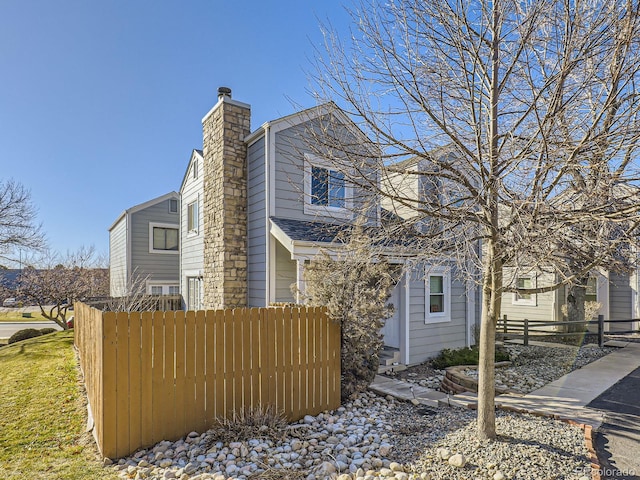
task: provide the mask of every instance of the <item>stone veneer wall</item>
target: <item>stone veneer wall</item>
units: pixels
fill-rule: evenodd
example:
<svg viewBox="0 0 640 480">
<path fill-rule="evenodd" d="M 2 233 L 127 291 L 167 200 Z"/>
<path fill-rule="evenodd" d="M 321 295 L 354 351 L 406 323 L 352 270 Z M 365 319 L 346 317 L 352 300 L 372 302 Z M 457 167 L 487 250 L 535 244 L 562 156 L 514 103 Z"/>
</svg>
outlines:
<svg viewBox="0 0 640 480">
<path fill-rule="evenodd" d="M 247 197 L 246 146 L 243 139 L 250 133 L 250 107 L 223 96 L 209 114 L 203 119 L 204 197 L 202 209 L 204 232 L 203 306 L 207 309 L 246 306 L 248 297 L 247 284 Z"/>
</svg>

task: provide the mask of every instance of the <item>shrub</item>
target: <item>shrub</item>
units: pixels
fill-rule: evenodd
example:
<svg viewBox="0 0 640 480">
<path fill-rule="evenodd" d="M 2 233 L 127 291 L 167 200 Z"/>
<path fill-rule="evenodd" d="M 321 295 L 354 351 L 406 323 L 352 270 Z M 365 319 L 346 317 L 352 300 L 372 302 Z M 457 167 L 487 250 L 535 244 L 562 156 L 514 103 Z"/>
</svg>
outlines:
<svg viewBox="0 0 640 480">
<path fill-rule="evenodd" d="M 39 330 L 42 335 L 46 335 L 51 333 L 55 333 L 57 331 L 55 328 L 47 327 Z"/>
<path fill-rule="evenodd" d="M 477 365 L 479 361 L 479 348 L 475 346 L 473 347 L 466 347 L 458 349 L 445 349 L 441 351 L 439 355 L 432 360 L 432 366 L 437 369 L 443 369 L 450 366 L 465 365 Z M 505 361 L 509 361 L 509 354 L 504 350 L 496 348 L 495 360 L 496 362 Z"/>
<path fill-rule="evenodd" d="M 341 396 L 343 401 L 353 397 L 367 389 L 374 379 L 379 367 L 379 355 L 383 342 L 380 332 L 386 319 L 393 315 L 393 307 L 386 304 L 397 279 L 388 263 L 374 254 L 368 239 L 357 230 L 350 239 L 342 255 L 335 260 L 323 251 L 304 268 L 304 276 L 306 284 L 305 299 L 310 305 L 327 306 L 329 318 L 341 326 Z"/>
<path fill-rule="evenodd" d="M 283 440 L 286 435 L 286 430 L 288 423 L 286 418 L 282 412 L 278 411 L 272 406 L 259 406 L 252 408 L 245 408 L 239 411 L 234 411 L 232 415 L 228 418 L 220 417 L 216 418 L 216 424 L 207 433 L 207 438 L 206 442 L 208 447 L 219 441 L 226 443 L 237 441 L 247 441 L 251 439 L 262 438 L 267 438 L 277 441 Z"/>
<path fill-rule="evenodd" d="M 21 341 L 31 338 L 37 337 L 43 335 L 38 329 L 28 328 L 30 329 L 25 329 L 17 331 L 9 338 L 8 343 L 9 344 L 15 343 Z"/>
</svg>

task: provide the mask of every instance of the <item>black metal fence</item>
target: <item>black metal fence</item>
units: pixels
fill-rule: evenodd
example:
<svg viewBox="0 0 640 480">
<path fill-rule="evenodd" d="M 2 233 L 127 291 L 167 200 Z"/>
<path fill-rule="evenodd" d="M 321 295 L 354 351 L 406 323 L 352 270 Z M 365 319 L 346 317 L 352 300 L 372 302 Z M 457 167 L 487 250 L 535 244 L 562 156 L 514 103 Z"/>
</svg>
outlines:
<svg viewBox="0 0 640 480">
<path fill-rule="evenodd" d="M 505 314 L 503 318 L 498 320 L 496 334 L 498 338 L 522 338 L 524 346 L 528 346 L 530 339 L 542 338 L 546 339 L 556 337 L 566 337 L 590 335 L 597 335 L 599 346 L 603 346 L 605 334 L 610 333 L 619 334 L 640 333 L 640 329 L 622 330 L 617 330 L 609 332 L 605 332 L 605 324 L 617 324 L 638 322 L 638 319 L 618 320 L 604 320 L 604 316 L 599 315 L 597 320 L 578 322 L 570 321 L 554 322 L 527 319 L 519 320 L 509 320 Z M 550 330 L 549 327 L 561 328 L 561 331 L 555 330 Z"/>
</svg>

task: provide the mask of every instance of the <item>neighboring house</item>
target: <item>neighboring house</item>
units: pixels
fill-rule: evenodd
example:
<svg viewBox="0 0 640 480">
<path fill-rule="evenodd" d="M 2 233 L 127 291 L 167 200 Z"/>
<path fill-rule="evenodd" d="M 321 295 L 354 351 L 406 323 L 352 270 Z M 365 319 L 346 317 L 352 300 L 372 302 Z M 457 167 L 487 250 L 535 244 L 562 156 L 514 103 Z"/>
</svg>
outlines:
<svg viewBox="0 0 640 480">
<path fill-rule="evenodd" d="M 596 315 L 603 315 L 605 320 L 637 320 L 627 323 L 605 324 L 606 330 L 610 331 L 636 329 L 640 327 L 640 307 L 638 293 L 640 286 L 638 282 L 640 277 L 637 271 L 630 275 L 606 270 L 600 270 L 592 273 L 586 288 L 586 301 L 597 301 L 601 306 Z M 568 287 L 562 287 L 554 291 L 535 294 L 529 294 L 507 293 L 503 294 L 501 312 L 509 318 L 519 320 L 524 319 L 546 321 L 564 321 L 563 307 L 567 302 Z M 520 288 L 536 288 L 558 282 L 553 274 L 536 271 L 515 273 L 507 268 L 507 275 L 518 275 L 515 280 Z"/>
<path fill-rule="evenodd" d="M 125 210 L 109 228 L 110 254 L 110 294 L 114 297 L 124 296 L 131 293 L 132 284 L 148 294 L 179 294 L 179 255 L 180 251 L 179 232 L 179 195 L 175 191 L 164 195 Z"/>
<path fill-rule="evenodd" d="M 370 195 L 347 182 L 344 173 L 309 148 L 305 135 L 330 115 L 338 119 L 354 144 L 368 145 L 371 141 L 333 104 L 327 104 L 268 122 L 250 133 L 250 106 L 232 99 L 228 89 L 220 89 L 218 102 L 203 119 L 203 149 L 193 151 L 181 188 L 182 217 L 180 279 L 186 309 L 246 306 L 264 306 L 277 302 L 296 302 L 291 284 L 304 291 L 303 271 L 305 263 L 314 258 L 321 249 L 338 249 L 331 232 L 355 221 L 354 211 L 360 211 L 367 227 L 376 228 L 381 223 L 381 207 Z M 408 269 L 394 289 L 390 301 L 396 308 L 394 316 L 388 320 L 383 332 L 386 345 L 399 349 L 401 364 L 417 364 L 445 349 L 469 345 L 477 316 L 475 291 L 456 279 L 452 266 L 418 264 Z M 372 181 L 379 181 L 377 170 L 373 166 L 366 173 Z M 402 256 L 390 251 L 389 260 L 402 263 Z M 372 152 L 372 165 L 377 161 Z"/>
</svg>

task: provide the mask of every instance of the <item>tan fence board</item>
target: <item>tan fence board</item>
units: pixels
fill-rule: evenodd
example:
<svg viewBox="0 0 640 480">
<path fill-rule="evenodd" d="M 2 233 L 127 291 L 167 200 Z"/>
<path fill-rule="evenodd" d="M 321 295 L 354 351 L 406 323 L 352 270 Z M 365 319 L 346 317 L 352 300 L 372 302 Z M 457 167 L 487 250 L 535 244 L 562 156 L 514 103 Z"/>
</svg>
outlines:
<svg viewBox="0 0 640 480">
<path fill-rule="evenodd" d="M 140 361 L 140 367 L 142 374 L 141 381 L 140 396 L 141 408 L 140 406 L 141 446 L 149 446 L 153 444 L 153 427 L 152 402 L 153 360 L 153 344 L 152 325 L 153 313 L 144 311 L 141 315 Z"/>
<path fill-rule="evenodd" d="M 214 390 L 216 401 L 215 417 L 221 417 L 226 415 L 226 411 L 225 372 L 225 329 L 225 316 L 224 311 L 219 310 L 214 313 L 215 329 L 215 345 L 214 349 L 216 370 L 215 373 L 215 381 Z"/>
<path fill-rule="evenodd" d="M 189 427 L 195 431 L 202 432 L 206 430 L 206 424 L 205 381 L 205 311 L 196 311 L 195 326 L 196 330 L 195 339 L 195 395 L 194 410 L 196 413 L 195 423 Z"/>
<path fill-rule="evenodd" d="M 139 312 L 132 312 L 129 316 L 129 410 L 130 414 L 129 429 L 129 443 L 133 446 L 137 446 L 141 444 L 141 384 L 143 373 L 141 370 L 141 316 Z"/>
<path fill-rule="evenodd" d="M 185 394 L 186 424 L 188 429 L 197 422 L 197 413 L 195 410 L 195 389 L 196 375 L 195 354 L 196 338 L 195 315 L 195 311 L 186 311 L 186 344 L 185 348 L 186 356 L 185 385 L 186 389 Z"/>
<path fill-rule="evenodd" d="M 185 399 L 186 387 L 186 369 L 185 365 L 186 361 L 186 341 L 185 334 L 186 326 L 185 311 L 175 311 L 175 328 L 175 416 L 173 437 L 178 437 L 182 435 L 187 428 L 186 417 L 187 408 Z"/>
<path fill-rule="evenodd" d="M 204 381 L 205 387 L 204 391 L 205 397 L 205 428 L 208 429 L 213 426 L 215 418 L 215 363 L 215 313 L 212 311 L 207 311 L 204 318 L 205 326 L 205 336 L 204 340 L 205 358 L 205 374 Z"/>
<path fill-rule="evenodd" d="M 153 312 L 152 326 L 153 350 L 152 358 L 153 360 L 151 372 L 152 378 L 152 436 L 152 443 L 156 443 L 163 439 L 165 420 L 163 417 L 164 413 L 164 398 L 163 393 L 164 371 L 164 312 L 160 311 Z"/>
</svg>

